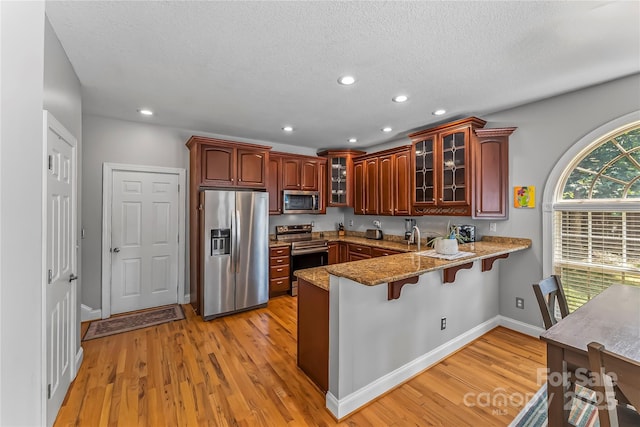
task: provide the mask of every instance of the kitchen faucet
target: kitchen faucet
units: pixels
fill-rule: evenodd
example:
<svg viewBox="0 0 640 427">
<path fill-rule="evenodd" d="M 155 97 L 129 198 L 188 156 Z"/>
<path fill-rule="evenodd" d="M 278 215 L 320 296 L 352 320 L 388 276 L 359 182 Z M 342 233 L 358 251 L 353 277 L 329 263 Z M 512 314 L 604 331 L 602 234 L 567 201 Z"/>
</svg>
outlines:
<svg viewBox="0 0 640 427">
<path fill-rule="evenodd" d="M 417 235 L 417 251 L 420 251 L 421 249 L 421 237 L 419 228 L 415 225 L 412 228 L 411 238 L 411 242 L 409 243 L 413 243 L 415 242 L 414 231 Z"/>
</svg>

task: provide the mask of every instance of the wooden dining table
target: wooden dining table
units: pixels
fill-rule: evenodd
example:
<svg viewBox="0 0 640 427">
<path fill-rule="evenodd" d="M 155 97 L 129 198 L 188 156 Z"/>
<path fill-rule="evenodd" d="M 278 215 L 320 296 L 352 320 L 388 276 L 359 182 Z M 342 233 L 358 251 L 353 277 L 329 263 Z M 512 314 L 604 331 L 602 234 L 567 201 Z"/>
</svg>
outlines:
<svg viewBox="0 0 640 427">
<path fill-rule="evenodd" d="M 565 384 L 561 379 L 568 375 L 575 375 L 574 371 L 567 374 L 565 362 L 576 368 L 582 368 L 583 373 L 589 370 L 587 346 L 590 342 L 597 342 L 604 345 L 606 349 L 636 361 L 640 362 L 640 287 L 616 284 L 611 286 L 547 330 L 541 335 L 541 339 L 547 343 L 547 371 L 548 427 L 567 426 L 573 397 L 573 389 L 565 390 Z M 577 376 L 579 384 L 581 378 Z"/>
</svg>

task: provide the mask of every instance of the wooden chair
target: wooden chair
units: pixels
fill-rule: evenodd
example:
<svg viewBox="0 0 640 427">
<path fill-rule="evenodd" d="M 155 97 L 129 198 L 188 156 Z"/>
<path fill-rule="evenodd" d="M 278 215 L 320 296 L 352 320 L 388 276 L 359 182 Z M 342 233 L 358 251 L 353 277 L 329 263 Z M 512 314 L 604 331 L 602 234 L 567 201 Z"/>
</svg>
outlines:
<svg viewBox="0 0 640 427">
<path fill-rule="evenodd" d="M 593 377 L 592 388 L 596 393 L 598 403 L 598 416 L 601 427 L 636 426 L 640 426 L 640 383 L 640 363 L 606 350 L 602 344 L 593 342 L 588 345 L 588 352 L 590 367 Z M 626 405 L 621 405 L 620 402 L 629 402 L 636 410 Z"/>
<path fill-rule="evenodd" d="M 560 277 L 556 275 L 552 275 L 536 284 L 532 284 L 544 321 L 545 329 L 548 329 L 558 322 L 555 316 L 555 303 L 557 299 L 562 318 L 566 317 L 569 313 L 568 306 L 562 286 Z"/>
</svg>

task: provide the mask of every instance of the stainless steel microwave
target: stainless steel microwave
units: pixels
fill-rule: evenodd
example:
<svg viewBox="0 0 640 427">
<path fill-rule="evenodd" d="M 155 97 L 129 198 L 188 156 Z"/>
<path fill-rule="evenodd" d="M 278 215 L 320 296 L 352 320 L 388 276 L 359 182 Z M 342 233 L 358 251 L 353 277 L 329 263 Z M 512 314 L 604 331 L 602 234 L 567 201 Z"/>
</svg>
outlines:
<svg viewBox="0 0 640 427">
<path fill-rule="evenodd" d="M 283 193 L 283 214 L 291 214 L 306 213 L 315 214 L 319 213 L 319 191 L 314 191 L 284 190 Z"/>
</svg>

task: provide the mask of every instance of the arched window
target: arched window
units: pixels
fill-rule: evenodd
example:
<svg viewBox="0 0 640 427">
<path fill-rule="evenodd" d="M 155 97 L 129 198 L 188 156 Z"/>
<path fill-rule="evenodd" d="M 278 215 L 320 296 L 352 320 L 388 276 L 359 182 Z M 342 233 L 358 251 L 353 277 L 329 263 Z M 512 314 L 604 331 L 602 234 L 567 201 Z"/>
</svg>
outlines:
<svg viewBox="0 0 640 427">
<path fill-rule="evenodd" d="M 635 121 L 595 140 L 577 155 L 564 171 L 556 187 L 552 210 L 553 214 L 553 273 L 561 276 L 570 311 L 574 310 L 612 284 L 620 283 L 640 286 L 640 122 Z"/>
</svg>

